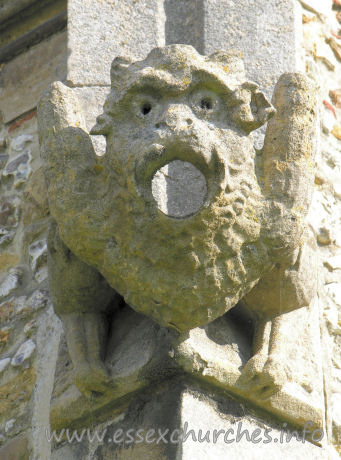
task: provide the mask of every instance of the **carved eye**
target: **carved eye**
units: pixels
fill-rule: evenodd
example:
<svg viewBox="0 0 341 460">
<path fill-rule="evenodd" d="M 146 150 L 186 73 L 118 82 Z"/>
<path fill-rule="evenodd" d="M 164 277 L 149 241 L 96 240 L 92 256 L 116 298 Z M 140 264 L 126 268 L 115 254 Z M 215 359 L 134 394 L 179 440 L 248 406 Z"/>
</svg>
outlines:
<svg viewBox="0 0 341 460">
<path fill-rule="evenodd" d="M 132 106 L 131 107 L 133 112 L 136 117 L 136 115 L 141 119 L 145 119 L 146 121 L 153 112 L 153 115 L 158 105 L 158 100 L 151 95 L 142 93 L 137 95 L 133 98 Z"/>
<path fill-rule="evenodd" d="M 141 107 L 141 111 L 142 115 L 146 115 L 152 110 L 152 106 L 150 102 L 146 102 L 144 103 L 143 103 Z"/>
<path fill-rule="evenodd" d="M 220 104 L 220 100 L 218 95 L 212 91 L 206 90 L 200 90 L 193 93 L 191 97 L 191 104 L 193 108 L 199 115 L 204 117 L 209 116 L 213 113 L 218 112 Z"/>
<path fill-rule="evenodd" d="M 211 98 L 207 97 L 205 97 L 201 99 L 200 104 L 200 108 L 204 110 L 212 110 L 213 106 L 213 104 Z"/>
</svg>

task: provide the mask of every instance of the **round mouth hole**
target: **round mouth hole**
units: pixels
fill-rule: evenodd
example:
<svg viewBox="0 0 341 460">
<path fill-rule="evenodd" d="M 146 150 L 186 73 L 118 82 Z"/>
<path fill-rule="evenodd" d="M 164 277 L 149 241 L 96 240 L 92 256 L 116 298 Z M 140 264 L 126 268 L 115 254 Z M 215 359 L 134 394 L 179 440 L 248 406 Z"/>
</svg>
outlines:
<svg viewBox="0 0 341 460">
<path fill-rule="evenodd" d="M 157 203 L 159 210 L 169 217 L 180 218 L 188 217 L 199 211 L 203 205 L 207 194 L 207 186 L 205 177 L 195 166 L 190 163 L 179 160 L 174 160 L 161 168 L 156 172 L 152 180 L 152 193 L 154 198 Z"/>
</svg>

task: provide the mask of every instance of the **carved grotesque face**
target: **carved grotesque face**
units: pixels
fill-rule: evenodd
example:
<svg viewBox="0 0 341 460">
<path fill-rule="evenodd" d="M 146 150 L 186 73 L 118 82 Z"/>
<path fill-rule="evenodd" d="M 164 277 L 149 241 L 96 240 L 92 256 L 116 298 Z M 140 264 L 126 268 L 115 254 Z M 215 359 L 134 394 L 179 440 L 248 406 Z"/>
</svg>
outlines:
<svg viewBox="0 0 341 460">
<path fill-rule="evenodd" d="M 219 52 L 208 57 L 200 56 L 191 46 L 174 45 L 153 50 L 144 61 L 130 62 L 119 57 L 112 64 L 112 89 L 93 133 L 107 136 L 107 149 L 103 165 L 107 175 L 103 189 L 103 203 L 106 220 L 103 224 L 103 234 L 109 235 L 100 266 L 103 274 L 111 285 L 135 308 L 153 317 L 160 323 L 183 330 L 206 323 L 223 314 L 251 289 L 268 267 L 266 249 L 259 241 L 260 225 L 257 217 L 261 211 L 260 191 L 255 173 L 253 144 L 249 133 L 267 120 L 273 109 L 254 83 L 245 82 L 243 64 L 237 56 Z M 171 181 L 167 177 L 167 171 L 177 180 L 179 176 L 186 193 L 178 189 L 172 202 Z M 167 188 L 159 187 L 163 179 Z M 264 259 L 264 264 L 259 267 L 259 259 Z"/>
</svg>

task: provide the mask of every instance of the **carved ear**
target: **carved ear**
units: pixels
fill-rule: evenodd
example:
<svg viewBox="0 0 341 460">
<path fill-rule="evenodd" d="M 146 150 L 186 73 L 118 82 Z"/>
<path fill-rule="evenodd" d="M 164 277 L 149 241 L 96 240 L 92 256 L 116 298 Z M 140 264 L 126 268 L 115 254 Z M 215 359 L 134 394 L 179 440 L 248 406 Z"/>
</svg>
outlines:
<svg viewBox="0 0 341 460">
<path fill-rule="evenodd" d="M 258 128 L 268 121 L 268 119 L 272 117 L 276 111 L 272 104 L 268 101 L 266 97 L 259 89 L 258 85 L 252 82 L 244 82 L 236 92 L 235 95 L 236 99 L 239 103 L 235 108 L 233 112 L 233 118 L 237 125 L 246 131 L 249 132 Z"/>
<path fill-rule="evenodd" d="M 125 80 L 128 72 L 129 72 L 129 67 L 133 60 L 132 58 L 119 56 L 112 61 L 110 76 L 111 78 L 111 86 L 112 90 L 120 91 L 124 85 Z M 91 129 L 90 134 L 95 135 L 107 135 L 110 133 L 112 124 L 112 119 L 110 115 L 110 108 L 112 104 L 114 98 L 112 91 L 108 96 L 104 105 L 104 112 L 96 118 L 96 125 Z"/>
<path fill-rule="evenodd" d="M 108 114 L 104 113 L 97 117 L 95 126 L 91 127 L 90 134 L 93 135 L 102 135 L 106 136 L 110 133 L 111 129 L 111 123 L 112 119 L 111 118 Z"/>
<path fill-rule="evenodd" d="M 121 86 L 124 79 L 127 74 L 129 66 L 134 61 L 132 58 L 128 57 L 118 56 L 113 61 L 111 67 L 110 78 L 111 76 L 111 86 L 112 88 L 121 89 Z"/>
</svg>

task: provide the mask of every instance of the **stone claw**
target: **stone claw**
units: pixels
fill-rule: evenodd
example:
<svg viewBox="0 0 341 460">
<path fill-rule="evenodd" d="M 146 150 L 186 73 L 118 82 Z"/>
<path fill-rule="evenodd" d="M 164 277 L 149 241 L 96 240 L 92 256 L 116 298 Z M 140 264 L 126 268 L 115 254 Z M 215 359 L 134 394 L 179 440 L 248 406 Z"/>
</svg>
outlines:
<svg viewBox="0 0 341 460">
<path fill-rule="evenodd" d="M 269 398 L 279 391 L 290 378 L 290 371 L 288 367 L 283 364 L 283 360 L 281 360 L 277 357 L 271 356 L 267 357 L 262 355 L 255 355 L 247 362 L 242 371 L 242 374 L 239 380 L 239 383 L 247 387 L 253 395 L 260 399 L 264 400 Z"/>
<path fill-rule="evenodd" d="M 111 378 L 103 363 L 99 362 L 94 362 L 90 364 L 88 363 L 82 365 L 75 368 L 73 377 L 73 381 L 75 385 L 86 397 L 90 398 L 96 393 L 105 394 L 109 389 L 112 385 Z"/>
</svg>

